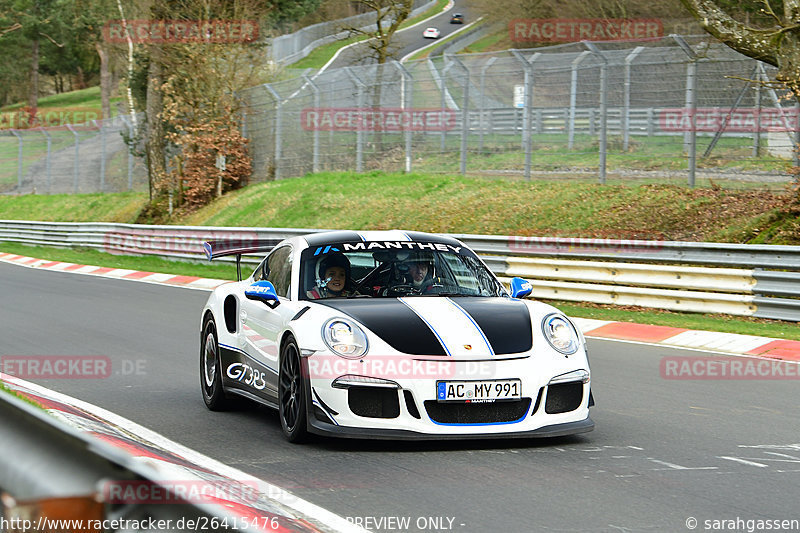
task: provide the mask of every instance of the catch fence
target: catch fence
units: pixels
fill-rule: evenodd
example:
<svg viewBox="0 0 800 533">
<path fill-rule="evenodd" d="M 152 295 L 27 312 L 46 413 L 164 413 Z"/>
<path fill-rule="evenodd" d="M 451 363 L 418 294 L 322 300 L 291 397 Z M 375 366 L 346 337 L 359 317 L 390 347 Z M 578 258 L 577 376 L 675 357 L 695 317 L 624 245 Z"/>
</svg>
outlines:
<svg viewBox="0 0 800 533">
<path fill-rule="evenodd" d="M 792 179 L 786 170 L 798 161 L 792 147 L 798 138 L 797 104 L 772 83 L 776 69 L 702 37 L 672 36 L 645 42 L 586 42 L 532 49 L 475 54 L 451 54 L 414 61 L 344 67 L 255 87 L 241 93 L 246 104 L 244 127 L 250 141 L 256 179 L 286 178 L 324 170 L 355 171 L 381 170 L 511 175 L 596 178 L 603 183 L 607 176 L 672 176 L 693 186 L 701 176 L 732 182 L 753 181 L 781 187 Z"/>
</svg>

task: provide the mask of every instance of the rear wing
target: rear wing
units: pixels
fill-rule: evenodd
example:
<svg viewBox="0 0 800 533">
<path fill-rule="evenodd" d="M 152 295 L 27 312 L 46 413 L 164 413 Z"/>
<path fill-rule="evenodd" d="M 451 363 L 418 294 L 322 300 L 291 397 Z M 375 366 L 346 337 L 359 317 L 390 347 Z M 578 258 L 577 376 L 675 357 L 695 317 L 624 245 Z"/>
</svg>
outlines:
<svg viewBox="0 0 800 533">
<path fill-rule="evenodd" d="M 282 240 L 280 239 L 225 239 L 208 241 L 204 243 L 204 250 L 209 260 L 232 255 L 236 255 L 237 279 L 241 282 L 241 256 L 246 255 L 269 252 Z"/>
<path fill-rule="evenodd" d="M 223 239 L 204 242 L 204 249 L 209 261 L 221 257 L 233 255 L 245 255 L 268 252 L 282 240 L 280 239 Z"/>
</svg>

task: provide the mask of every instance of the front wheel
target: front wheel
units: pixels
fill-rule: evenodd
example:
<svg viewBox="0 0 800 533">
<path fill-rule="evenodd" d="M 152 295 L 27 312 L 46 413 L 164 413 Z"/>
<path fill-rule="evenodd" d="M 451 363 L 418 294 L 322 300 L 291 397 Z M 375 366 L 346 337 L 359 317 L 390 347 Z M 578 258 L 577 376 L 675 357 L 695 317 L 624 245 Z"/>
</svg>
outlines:
<svg viewBox="0 0 800 533">
<path fill-rule="evenodd" d="M 216 411 L 226 410 L 232 407 L 233 403 L 230 399 L 226 397 L 222 386 L 221 365 L 219 353 L 219 347 L 214 319 L 209 315 L 204 321 L 200 350 L 200 380 L 203 399 L 209 410 Z"/>
<path fill-rule="evenodd" d="M 307 438 L 307 422 L 305 384 L 302 373 L 302 369 L 299 349 L 294 339 L 290 338 L 282 348 L 279 381 L 279 415 L 283 432 L 289 441 L 295 443 L 301 442 Z"/>
</svg>

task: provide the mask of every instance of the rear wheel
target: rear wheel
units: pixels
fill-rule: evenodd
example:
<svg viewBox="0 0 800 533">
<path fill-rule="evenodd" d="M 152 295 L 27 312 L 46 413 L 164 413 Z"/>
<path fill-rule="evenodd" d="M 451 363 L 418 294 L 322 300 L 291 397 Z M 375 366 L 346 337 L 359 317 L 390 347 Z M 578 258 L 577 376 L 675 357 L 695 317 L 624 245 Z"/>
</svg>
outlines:
<svg viewBox="0 0 800 533">
<path fill-rule="evenodd" d="M 282 348 L 279 381 L 279 415 L 283 432 L 288 440 L 295 443 L 301 442 L 307 438 L 306 391 L 303 377 L 299 350 L 294 339 L 290 338 Z"/>
<path fill-rule="evenodd" d="M 203 399 L 207 407 L 214 412 L 231 408 L 234 403 L 226 397 L 222 385 L 221 366 L 216 326 L 213 318 L 209 315 L 204 321 L 200 350 L 200 380 Z"/>
</svg>

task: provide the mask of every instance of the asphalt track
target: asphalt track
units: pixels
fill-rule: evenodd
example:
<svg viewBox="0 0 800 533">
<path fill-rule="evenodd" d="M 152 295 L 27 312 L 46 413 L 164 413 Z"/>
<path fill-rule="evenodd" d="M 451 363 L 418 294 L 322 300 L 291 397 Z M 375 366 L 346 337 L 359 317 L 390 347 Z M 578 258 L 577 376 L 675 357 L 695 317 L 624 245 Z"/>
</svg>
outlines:
<svg viewBox="0 0 800 533">
<path fill-rule="evenodd" d="M 661 379 L 658 362 L 665 356 L 694 355 L 698 352 L 609 341 L 590 340 L 594 393 L 598 403 L 592 413 L 597 430 L 583 436 L 542 441 L 485 441 L 412 443 L 372 442 L 321 439 L 309 445 L 291 445 L 283 439 L 275 412 L 249 405 L 233 413 L 210 413 L 203 404 L 198 387 L 198 314 L 208 292 L 31 269 L 0 262 L 0 356 L 108 356 L 112 362 L 112 376 L 101 379 L 30 380 L 39 384 L 104 407 L 207 455 L 285 488 L 344 517 L 356 517 L 374 531 L 526 532 L 531 531 L 686 531 L 689 517 L 699 520 L 698 532 L 704 530 L 705 520 L 742 520 L 740 530 L 747 530 L 746 520 L 800 520 L 796 494 L 800 493 L 799 381 L 682 381 Z M 407 529 L 394 519 L 410 520 Z"/>
<path fill-rule="evenodd" d="M 448 35 L 464 27 L 459 24 L 450 24 L 450 19 L 453 13 L 460 13 L 464 15 L 464 24 L 472 23 L 478 15 L 471 15 L 475 10 L 470 11 L 465 0 L 455 0 L 453 7 L 431 19 L 423 23 L 408 29 L 398 31 L 393 37 L 390 51 L 393 59 L 399 60 L 408 54 L 422 47 L 432 44 L 435 40 L 423 38 L 422 33 L 427 27 L 436 27 L 441 33 L 439 40 L 445 39 Z M 358 44 L 343 50 L 336 59 L 328 68 L 338 68 L 349 66 L 371 64 L 375 62 L 374 58 L 370 57 L 370 51 L 368 45 Z"/>
</svg>

